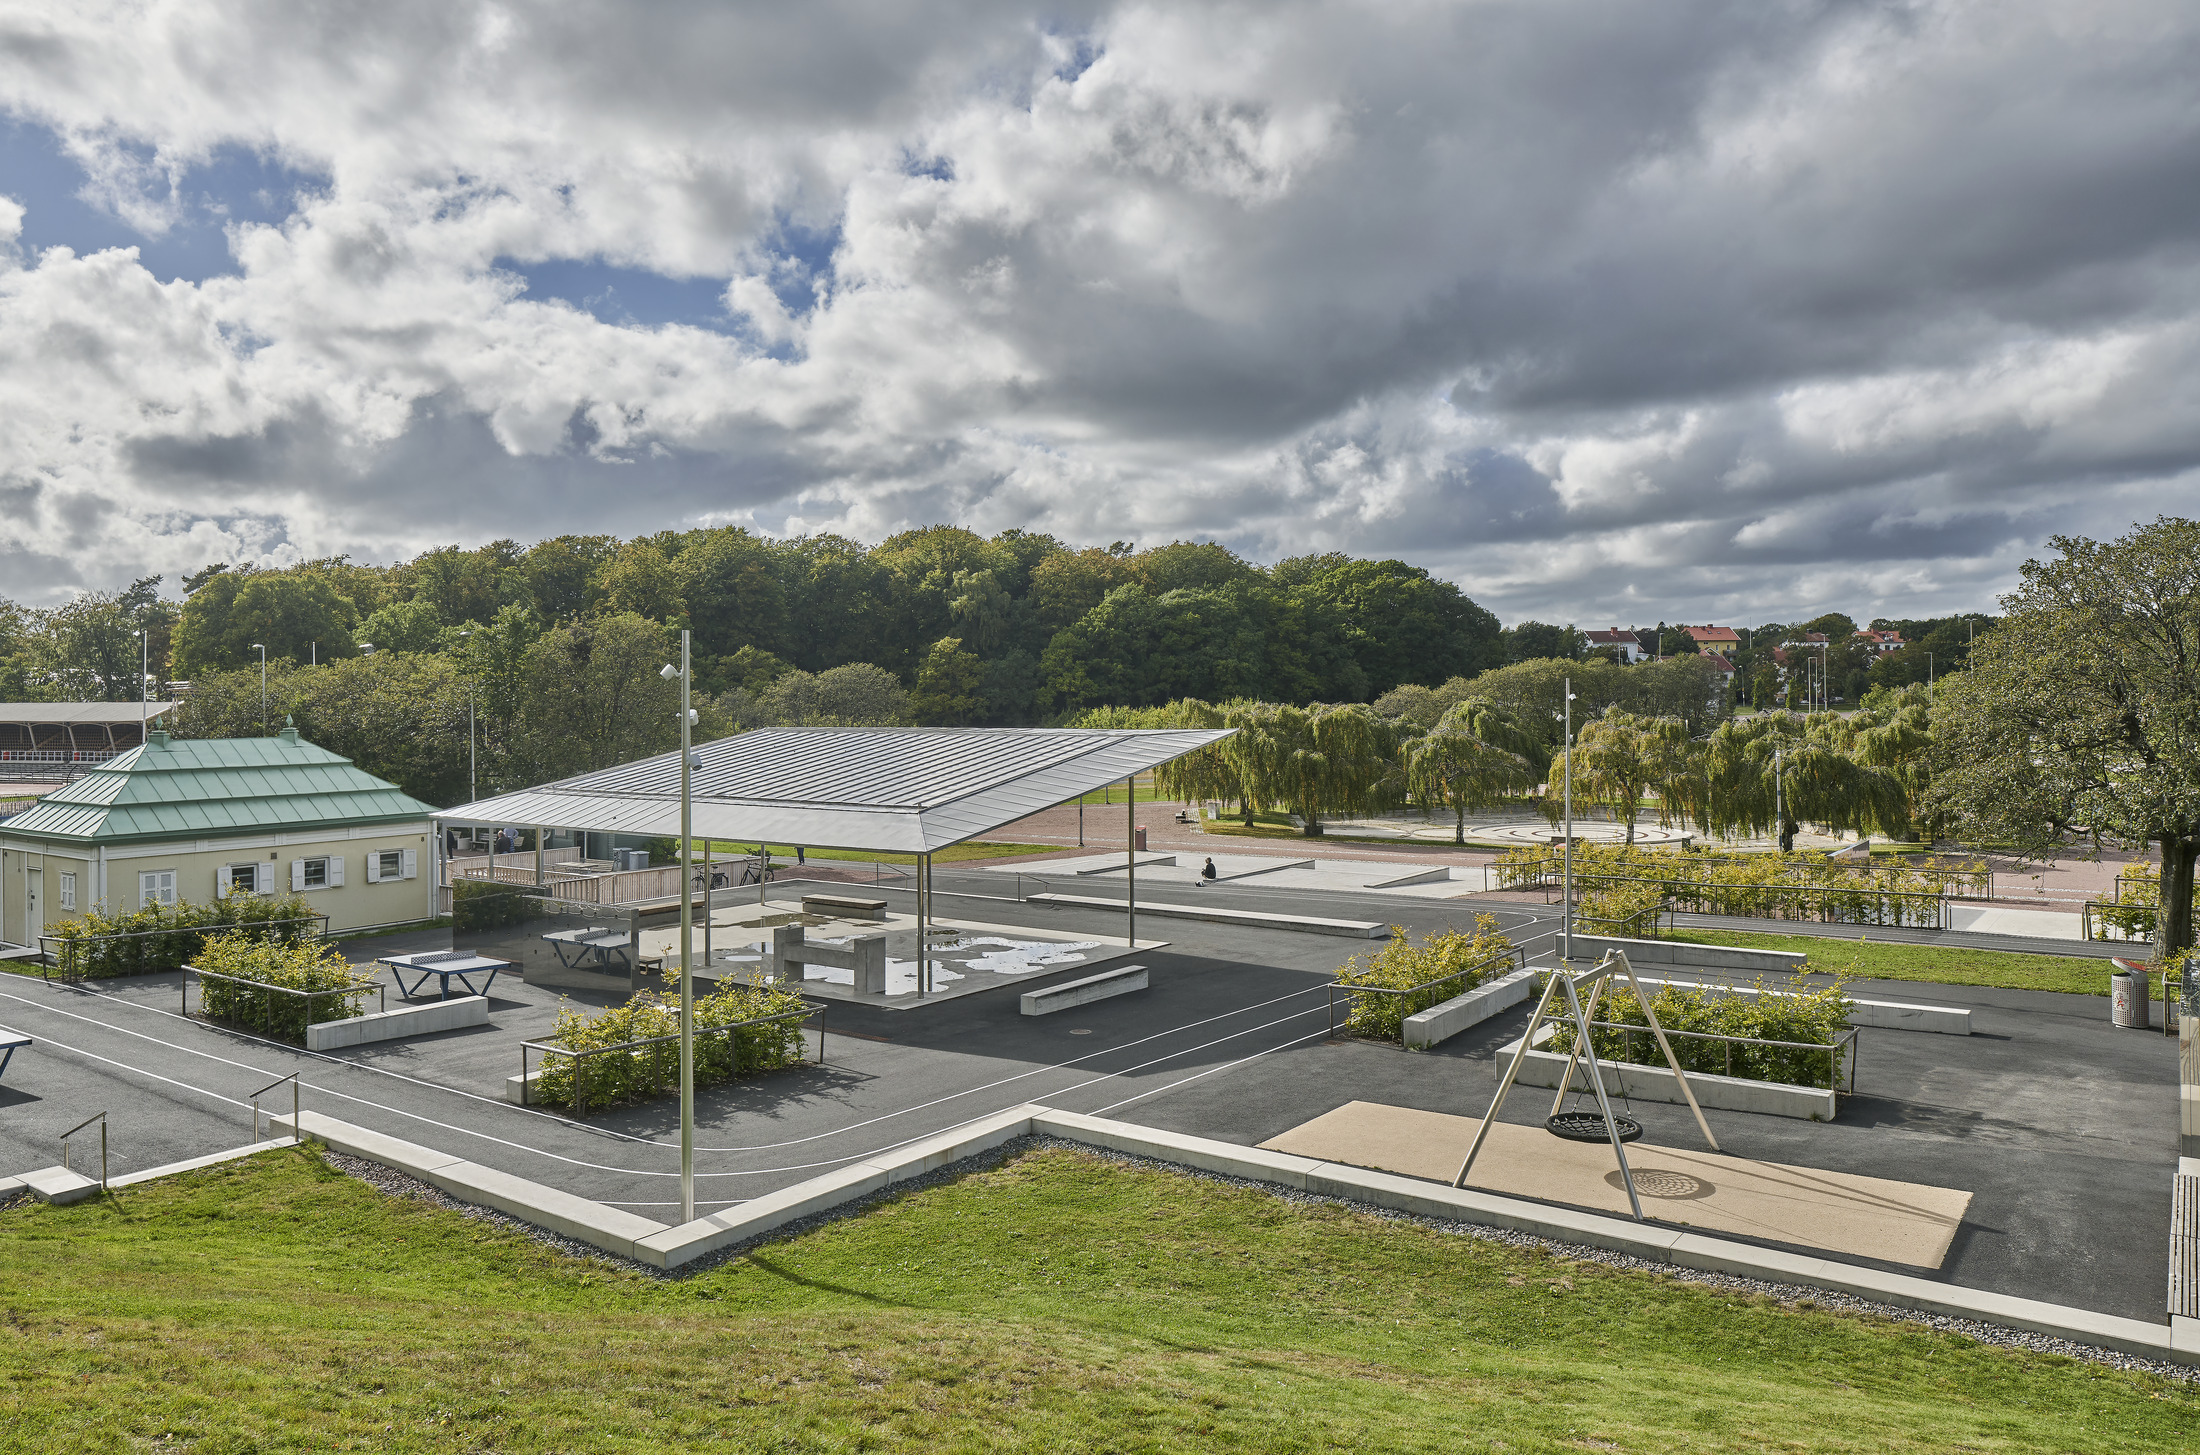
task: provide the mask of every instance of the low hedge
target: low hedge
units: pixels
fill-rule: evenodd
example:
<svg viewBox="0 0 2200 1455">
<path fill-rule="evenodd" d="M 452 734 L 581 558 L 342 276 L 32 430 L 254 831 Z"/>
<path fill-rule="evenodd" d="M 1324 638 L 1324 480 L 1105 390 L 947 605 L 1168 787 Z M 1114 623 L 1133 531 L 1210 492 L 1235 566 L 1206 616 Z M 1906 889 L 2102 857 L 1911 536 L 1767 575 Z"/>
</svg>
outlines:
<svg viewBox="0 0 2200 1455">
<path fill-rule="evenodd" d="M 193 960 L 191 968 L 220 978 L 205 978 L 200 983 L 200 1007 L 207 1017 L 262 1034 L 302 1042 L 308 1025 L 363 1015 L 367 992 L 375 983 L 372 975 L 355 972 L 335 945 L 327 942 L 289 943 L 232 933 L 210 937 Z M 283 994 L 285 990 L 311 994 Z"/>
<path fill-rule="evenodd" d="M 1351 995 L 1347 1027 L 1353 1034 L 1400 1041 L 1405 1018 L 1472 989 L 1510 967 L 1513 944 L 1500 930 L 1494 915 L 1478 914 L 1472 936 L 1452 928 L 1431 936 L 1419 945 L 1412 944 L 1403 926 L 1394 926 L 1392 936 L 1379 951 L 1352 957 L 1338 972 L 1338 981 L 1349 986 L 1376 987 L 1410 993 Z"/>
<path fill-rule="evenodd" d="M 804 1060 L 806 1046 L 801 1020 L 793 1018 L 706 1036 L 705 1031 L 812 1008 L 800 995 L 787 988 L 728 984 L 695 1000 L 695 1085 L 699 1088 L 743 1075 L 779 1069 Z M 677 1089 L 679 1071 L 678 1042 L 666 1041 L 627 1053 L 582 1057 L 547 1056 L 528 1099 L 545 1104 L 571 1106 L 577 1089 L 584 1107 L 595 1108 L 649 1099 Z M 593 1051 L 679 1033 L 678 999 L 646 990 L 624 1004 L 587 1017 L 569 1005 L 561 1009 L 550 1042 L 571 1051 Z"/>
<path fill-rule="evenodd" d="M 1847 1036 L 1852 1003 L 1841 983 L 1814 989 L 1798 981 L 1772 988 L 1760 977 L 1755 996 L 1729 994 L 1716 987 L 1662 987 L 1650 1000 L 1663 1029 L 1830 1046 Z M 1684 1072 L 1723 1075 L 1802 1086 L 1826 1086 L 1830 1078 L 1828 1053 L 1789 1047 L 1729 1043 L 1674 1037 L 1669 1040 Z M 1667 1063 L 1653 1035 L 1600 1029 L 1592 1032 L 1595 1054 L 1602 1060 L 1661 1066 Z M 1648 1018 L 1633 990 L 1613 981 L 1597 1005 L 1593 1019 L 1619 1025 L 1648 1027 Z M 1569 1019 L 1562 1019 L 1547 1048 L 1564 1055 L 1573 1049 L 1576 1033 Z M 1832 1053 L 1831 1079 L 1838 1085 L 1850 1047 Z"/>
<path fill-rule="evenodd" d="M 323 919 L 302 895 L 260 896 L 238 894 L 210 903 L 180 902 L 173 906 L 151 905 L 131 914 L 111 914 L 95 910 L 49 929 L 56 969 L 66 978 L 103 978 L 174 970 L 199 958 L 214 938 L 236 935 L 283 945 L 319 940 Z"/>
</svg>

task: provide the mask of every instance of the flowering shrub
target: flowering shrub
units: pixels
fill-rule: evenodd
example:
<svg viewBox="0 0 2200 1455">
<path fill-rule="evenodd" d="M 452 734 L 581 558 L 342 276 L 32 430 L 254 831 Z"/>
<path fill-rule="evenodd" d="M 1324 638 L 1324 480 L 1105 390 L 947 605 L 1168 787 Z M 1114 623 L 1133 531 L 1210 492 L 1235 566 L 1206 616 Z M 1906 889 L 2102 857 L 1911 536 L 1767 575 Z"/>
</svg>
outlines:
<svg viewBox="0 0 2200 1455">
<path fill-rule="evenodd" d="M 205 1015 L 258 1033 L 303 1041 L 307 1025 L 361 1016 L 367 990 L 375 983 L 371 975 L 355 972 L 335 945 L 323 942 L 287 942 L 232 932 L 207 938 L 190 967 L 218 978 L 201 979 L 201 1009 Z"/>
<path fill-rule="evenodd" d="M 155 903 L 133 913 L 111 914 L 94 909 L 79 918 L 56 925 L 48 933 L 56 966 L 65 978 L 99 978 L 173 970 L 196 959 L 213 937 L 235 935 L 289 946 L 318 938 L 323 919 L 301 895 L 253 896 L 238 894 L 207 904 L 184 901 L 170 907 Z"/>
<path fill-rule="evenodd" d="M 1472 936 L 1453 929 L 1437 933 L 1417 946 L 1411 943 L 1404 928 L 1398 926 L 1382 948 L 1370 954 L 1353 956 L 1338 972 L 1339 983 L 1370 988 L 1371 993 L 1351 995 L 1347 1027 L 1355 1034 L 1394 1040 L 1401 1039 L 1404 1018 L 1472 989 L 1511 965 L 1514 948 L 1491 914 L 1478 914 Z"/>
<path fill-rule="evenodd" d="M 1584 918 L 1615 927 L 1637 917 L 1655 926 L 1651 909 L 1736 916 L 1887 925 L 1940 925 L 1944 897 L 1986 891 L 1989 873 L 1984 862 L 1920 858 L 1855 864 L 1808 852 L 1735 855 L 1577 844 L 1573 853 L 1577 906 Z M 1558 879 L 1560 858 L 1552 850 L 1522 848 L 1500 856 L 1496 866 L 1502 887 L 1550 886 Z"/>
<path fill-rule="evenodd" d="M 610 1051 L 585 1057 L 548 1056 L 528 1099 L 546 1104 L 572 1105 L 577 1092 L 582 1106 L 597 1107 L 647 1099 L 677 1089 L 679 1069 L 678 1041 L 667 1040 L 621 1052 L 611 1049 L 679 1034 L 678 999 L 645 990 L 626 1003 L 588 1016 L 568 1006 L 561 1010 L 550 1040 L 571 1052 Z M 797 992 L 773 986 L 751 986 L 725 982 L 713 993 L 697 997 L 694 1006 L 695 1085 L 699 1088 L 741 1075 L 778 1069 L 802 1061 L 807 1050 L 800 1017 L 812 1008 Z"/>
<path fill-rule="evenodd" d="M 1662 1029 L 1831 1046 L 1847 1034 L 1852 1002 L 1840 982 L 1814 990 L 1798 980 L 1777 988 L 1758 980 L 1755 995 L 1732 994 L 1719 987 L 1661 987 L 1650 999 Z M 1808 1086 L 1838 1083 L 1850 1047 L 1830 1052 L 1757 1044 L 1741 1044 L 1673 1037 L 1669 1041 L 1684 1071 Z M 1600 1059 L 1664 1066 L 1665 1058 L 1652 1034 L 1599 1029 L 1592 1032 L 1594 1050 Z M 1648 1028 L 1648 1018 L 1633 990 L 1621 981 L 1610 981 L 1593 1014 L 1595 1021 Z M 1569 1019 L 1561 1019 L 1547 1048 L 1563 1055 L 1572 1049 L 1577 1034 Z"/>
</svg>

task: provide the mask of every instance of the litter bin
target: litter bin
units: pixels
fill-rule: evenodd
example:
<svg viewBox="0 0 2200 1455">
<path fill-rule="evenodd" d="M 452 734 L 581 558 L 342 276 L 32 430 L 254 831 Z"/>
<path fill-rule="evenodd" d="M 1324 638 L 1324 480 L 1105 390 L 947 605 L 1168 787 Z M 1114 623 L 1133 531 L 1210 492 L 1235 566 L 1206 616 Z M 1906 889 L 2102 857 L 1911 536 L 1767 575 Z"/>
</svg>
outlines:
<svg viewBox="0 0 2200 1455">
<path fill-rule="evenodd" d="M 1147 829 L 1143 826 L 1136 828 L 1134 839 L 1137 852 L 1145 852 L 1147 848 Z"/>
<path fill-rule="evenodd" d="M 2149 968 L 2118 959 L 2112 962 L 2117 968 L 2111 979 L 2112 1001 L 2112 1024 L 2119 1028 L 2151 1029 L 2149 977 Z"/>
</svg>

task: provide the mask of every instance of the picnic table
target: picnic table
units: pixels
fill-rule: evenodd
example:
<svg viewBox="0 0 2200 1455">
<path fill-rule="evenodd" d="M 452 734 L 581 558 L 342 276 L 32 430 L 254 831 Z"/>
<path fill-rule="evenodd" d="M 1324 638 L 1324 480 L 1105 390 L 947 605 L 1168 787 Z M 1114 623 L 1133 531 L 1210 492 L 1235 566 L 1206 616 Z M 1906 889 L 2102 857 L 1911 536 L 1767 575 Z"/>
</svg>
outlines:
<svg viewBox="0 0 2200 1455">
<path fill-rule="evenodd" d="M 580 961 L 592 956 L 597 963 L 606 963 L 613 951 L 618 951 L 622 962 L 631 943 L 629 932 L 611 930 L 602 925 L 547 933 L 540 938 L 551 944 L 562 966 L 568 969 L 579 968 Z"/>
<path fill-rule="evenodd" d="M 375 963 L 390 966 L 403 998 L 416 998 L 430 977 L 439 981 L 439 999 L 448 999 L 450 981 L 457 979 L 468 995 L 486 996 L 500 971 L 510 967 L 511 962 L 457 951 L 386 956 Z M 473 976 L 487 976 L 479 990 L 474 987 Z M 408 988 L 405 979 L 406 971 L 414 972 L 415 978 Z"/>
<path fill-rule="evenodd" d="M 32 1037 L 0 1026 L 0 1074 L 4 1074 L 15 1050 L 33 1044 Z"/>
</svg>

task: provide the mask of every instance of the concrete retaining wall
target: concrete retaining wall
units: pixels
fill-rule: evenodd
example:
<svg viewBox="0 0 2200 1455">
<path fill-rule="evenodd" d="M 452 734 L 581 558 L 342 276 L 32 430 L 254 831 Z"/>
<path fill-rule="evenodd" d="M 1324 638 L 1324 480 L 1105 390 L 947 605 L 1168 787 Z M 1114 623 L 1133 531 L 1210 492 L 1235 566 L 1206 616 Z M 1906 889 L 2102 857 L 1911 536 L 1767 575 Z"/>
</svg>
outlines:
<svg viewBox="0 0 2200 1455">
<path fill-rule="evenodd" d="M 346 1019 L 315 1024 L 308 1027 L 307 1048 L 313 1051 L 325 1051 L 368 1043 L 399 1039 L 488 1023 L 488 1002 L 485 996 L 469 996 L 400 1007 L 392 1010 Z"/>
<path fill-rule="evenodd" d="M 1767 1114 L 1821 1122 L 1832 1121 L 1836 1110 L 1836 1094 L 1830 1090 L 1692 1072 L 1687 1081 L 1701 1107 Z M 1686 1103 L 1670 1067 L 1609 1062 L 1599 1062 L 1608 1096 L 1675 1104 Z M 1519 1084 L 1557 1089 L 1563 1079 L 1568 1058 L 1556 1052 L 1531 1049 L 1520 1072 Z M 1576 1067 L 1574 1082 L 1584 1097 L 1593 1098 L 1584 1062 Z M 1517 1038 L 1498 1050 L 1498 1059 L 1507 1063 L 1519 1045 Z M 1550 1036 L 1551 1027 L 1538 1032 L 1539 1044 Z"/>
<path fill-rule="evenodd" d="M 1149 981 L 1147 967 L 1133 965 L 1023 993 L 1020 999 L 1021 1013 L 1026 1016 L 1043 1015 L 1148 988 Z"/>
<path fill-rule="evenodd" d="M 1573 960 L 1598 961 L 1611 948 L 1626 952 L 1631 964 L 1681 965 L 1767 973 L 1792 974 L 1802 970 L 1806 959 L 1804 953 L 1695 944 L 1681 941 L 1648 940 L 1576 934 L 1572 938 Z"/>
<path fill-rule="evenodd" d="M 1139 917 L 1171 918 L 1367 939 L 1385 936 L 1388 928 L 1385 924 L 1167 903 L 1151 903 L 1141 900 L 1136 907 Z M 1103 909 L 1123 913 L 1126 904 L 1122 900 L 1055 893 L 1028 895 L 1026 903 L 1085 909 Z"/>
<path fill-rule="evenodd" d="M 1430 1048 L 1531 997 L 1536 991 L 1536 971 L 1522 968 L 1405 1019 L 1402 1036 L 1407 1049 Z"/>
</svg>

